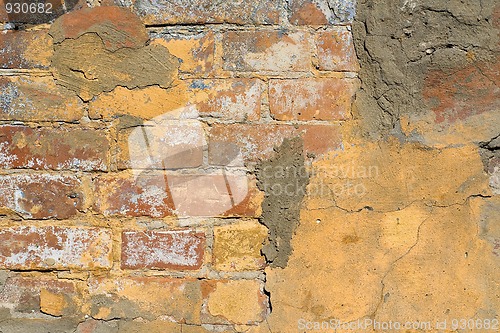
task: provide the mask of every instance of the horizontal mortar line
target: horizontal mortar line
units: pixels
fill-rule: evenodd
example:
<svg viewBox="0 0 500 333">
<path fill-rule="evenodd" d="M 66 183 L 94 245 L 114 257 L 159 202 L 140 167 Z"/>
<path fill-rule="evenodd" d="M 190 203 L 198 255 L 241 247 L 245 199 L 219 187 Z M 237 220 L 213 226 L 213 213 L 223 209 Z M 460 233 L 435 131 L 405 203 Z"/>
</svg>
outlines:
<svg viewBox="0 0 500 333">
<path fill-rule="evenodd" d="M 245 75 L 243 76 L 230 76 L 232 75 L 203 77 L 198 74 L 192 74 L 188 72 L 183 72 L 179 74 L 181 80 L 220 80 L 243 79 L 257 79 L 262 81 L 274 79 L 278 80 L 289 79 L 300 79 L 302 78 L 321 79 L 325 78 L 352 79 L 358 78 L 358 72 L 350 71 L 335 71 L 318 71 L 319 76 L 312 72 L 292 72 L 288 71 L 284 72 L 263 72 L 257 71 L 253 72 L 245 71 L 228 71 L 228 73 L 238 75 Z M 328 76 L 326 75 L 339 75 L 337 76 Z"/>
<path fill-rule="evenodd" d="M 215 120 L 212 118 L 201 118 L 198 120 L 205 122 L 211 121 L 209 125 L 245 125 L 249 126 L 270 125 L 294 126 L 299 125 L 341 125 L 348 121 L 353 120 L 350 118 L 334 120 L 284 120 L 282 121 L 273 119 L 263 118 L 257 121 L 243 122 L 236 122 L 229 120 Z"/>
<path fill-rule="evenodd" d="M 197 30 L 201 32 L 207 31 L 216 31 L 218 32 L 226 30 L 239 31 L 262 31 L 275 30 L 280 31 L 285 29 L 289 32 L 312 31 L 316 31 L 324 29 L 329 29 L 337 27 L 348 27 L 352 26 L 352 22 L 343 22 L 341 23 L 322 25 L 311 25 L 267 24 L 245 24 L 223 23 L 178 23 L 149 24 L 145 25 L 147 31 L 159 33 L 163 31 L 175 31 L 196 32 L 192 30 Z"/>
<path fill-rule="evenodd" d="M 47 76 L 52 76 L 52 75 L 51 71 L 47 70 L 31 69 L 0 69 L 0 76 L 9 76 L 26 75 Z"/>
</svg>

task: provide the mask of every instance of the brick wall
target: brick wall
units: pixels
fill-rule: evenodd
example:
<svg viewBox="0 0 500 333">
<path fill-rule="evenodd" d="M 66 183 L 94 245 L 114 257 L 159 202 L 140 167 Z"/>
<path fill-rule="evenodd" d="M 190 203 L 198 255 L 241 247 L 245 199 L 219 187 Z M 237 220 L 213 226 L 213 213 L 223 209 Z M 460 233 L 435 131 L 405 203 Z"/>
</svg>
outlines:
<svg viewBox="0 0 500 333">
<path fill-rule="evenodd" d="M 1 332 L 181 332 L 224 332 L 245 331 L 264 322 L 271 309 L 265 285 L 266 260 L 260 251 L 268 241 L 268 230 L 259 222 L 266 193 L 258 187 L 255 172 L 261 162 L 270 158 L 285 139 L 301 138 L 306 165 L 343 147 L 344 128 L 353 118 L 351 106 L 358 84 L 358 67 L 350 27 L 355 5 L 349 1 L 247 1 L 137 1 L 107 8 L 111 1 L 80 3 L 53 23 L 17 24 L 18 30 L 3 30 L 0 34 L 0 326 Z M 0 11 L 3 22 L 10 21 L 5 12 Z"/>
</svg>

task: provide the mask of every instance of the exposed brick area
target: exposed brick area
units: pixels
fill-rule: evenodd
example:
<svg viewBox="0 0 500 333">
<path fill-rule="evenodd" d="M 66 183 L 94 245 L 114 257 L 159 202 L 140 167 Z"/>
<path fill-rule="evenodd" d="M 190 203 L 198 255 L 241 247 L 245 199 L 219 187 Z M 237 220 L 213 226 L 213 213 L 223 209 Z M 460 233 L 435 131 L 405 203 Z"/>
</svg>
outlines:
<svg viewBox="0 0 500 333">
<path fill-rule="evenodd" d="M 316 42 L 318 61 L 318 70 L 335 71 L 358 71 L 359 67 L 353 43 L 351 31 L 342 26 L 337 28 L 331 28 L 317 33 L 315 42 Z"/>
<path fill-rule="evenodd" d="M 260 166 L 288 154 L 297 166 L 311 165 L 343 150 L 348 131 L 357 114 L 352 104 L 360 84 L 351 28 L 353 1 L 300 0 L 220 1 L 206 0 L 50 1 L 57 10 L 49 19 L 33 24 L 21 24 L 4 11 L 4 0 L 0 0 L 0 93 L 0 333 L 69 333 L 237 333 L 264 333 L 272 309 L 266 283 L 270 261 L 264 249 L 269 246 L 271 229 L 265 223 L 269 193 L 259 177 Z M 304 148 L 284 154 L 278 151 L 288 146 Z M 293 304 L 293 308 L 309 308 L 310 303 Z M 293 202 L 295 212 L 299 212 L 300 198 Z"/>
<path fill-rule="evenodd" d="M 73 122 L 81 119 L 84 113 L 84 106 L 80 99 L 72 94 L 64 88 L 57 86 L 54 80 L 47 77 L 32 77 L 28 78 L 24 76 L 14 77 L 0 77 L 0 120 L 7 120 L 36 121 L 62 121 Z"/>
</svg>

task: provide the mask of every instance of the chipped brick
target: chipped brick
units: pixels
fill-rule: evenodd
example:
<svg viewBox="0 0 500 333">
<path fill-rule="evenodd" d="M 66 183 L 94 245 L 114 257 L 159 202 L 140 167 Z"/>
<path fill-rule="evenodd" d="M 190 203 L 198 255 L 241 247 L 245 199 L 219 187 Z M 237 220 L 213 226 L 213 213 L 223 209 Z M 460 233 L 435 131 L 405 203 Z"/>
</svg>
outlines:
<svg viewBox="0 0 500 333">
<path fill-rule="evenodd" d="M 0 207 L 4 207 L 17 213 L 27 219 L 45 219 L 49 218 L 66 219 L 75 216 L 78 211 L 84 208 L 85 197 L 80 180 L 74 176 L 43 174 L 22 174 L 0 175 Z"/>
</svg>

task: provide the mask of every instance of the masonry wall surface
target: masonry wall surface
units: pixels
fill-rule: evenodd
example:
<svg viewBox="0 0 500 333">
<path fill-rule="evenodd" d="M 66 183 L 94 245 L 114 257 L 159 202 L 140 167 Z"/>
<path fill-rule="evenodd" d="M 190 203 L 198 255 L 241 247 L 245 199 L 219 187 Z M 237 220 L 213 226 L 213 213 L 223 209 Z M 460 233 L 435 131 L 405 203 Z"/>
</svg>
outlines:
<svg viewBox="0 0 500 333">
<path fill-rule="evenodd" d="M 0 213 L 0 333 L 245 332 L 425 332 L 498 331 L 500 303 L 500 173 L 499 5 L 492 1 L 361 0 L 159 1 L 52 1 L 52 15 L 15 15 L 6 11 L 8 0 L 0 0 Z"/>
</svg>

